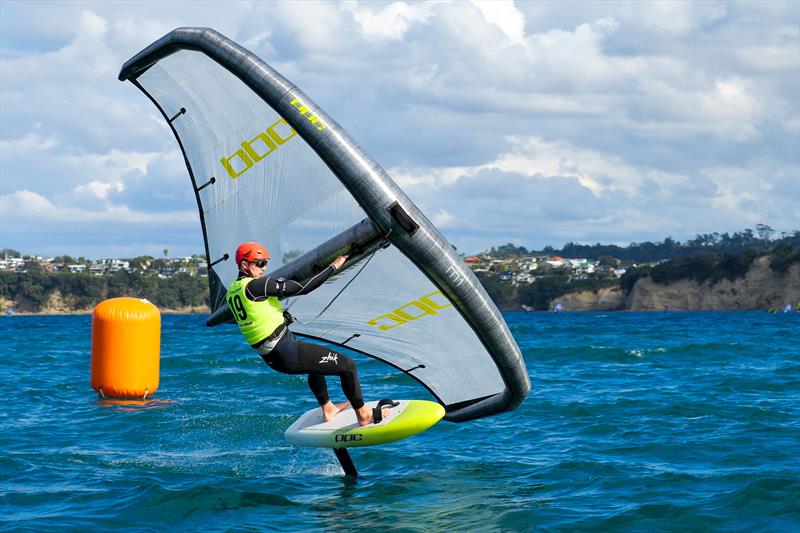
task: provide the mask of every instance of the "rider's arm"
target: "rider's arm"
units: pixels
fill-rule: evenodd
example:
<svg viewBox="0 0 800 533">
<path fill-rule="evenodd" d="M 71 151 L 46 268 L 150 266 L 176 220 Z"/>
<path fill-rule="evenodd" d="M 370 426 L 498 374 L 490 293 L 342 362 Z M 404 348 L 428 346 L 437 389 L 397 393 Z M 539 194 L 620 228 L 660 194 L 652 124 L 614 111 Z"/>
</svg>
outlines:
<svg viewBox="0 0 800 533">
<path fill-rule="evenodd" d="M 245 293 L 248 299 L 258 301 L 273 296 L 280 298 L 307 294 L 314 290 L 323 284 L 336 270 L 335 266 L 331 265 L 311 278 L 301 283 L 293 280 L 286 280 L 270 278 L 263 278 L 255 279 L 249 282 L 246 287 Z"/>
</svg>

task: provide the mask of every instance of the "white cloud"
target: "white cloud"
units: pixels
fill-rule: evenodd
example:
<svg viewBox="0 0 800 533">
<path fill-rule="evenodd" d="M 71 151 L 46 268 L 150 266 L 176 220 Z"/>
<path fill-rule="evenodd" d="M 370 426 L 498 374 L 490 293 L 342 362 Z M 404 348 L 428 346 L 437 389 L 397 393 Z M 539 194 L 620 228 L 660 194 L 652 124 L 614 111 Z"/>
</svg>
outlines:
<svg viewBox="0 0 800 533">
<path fill-rule="evenodd" d="M 0 196 L 0 210 L 6 216 L 11 217 L 22 216 L 26 217 L 35 216 L 40 213 L 46 216 L 55 212 L 55 206 L 45 197 L 37 193 L 25 189 L 9 194 Z"/>
<path fill-rule="evenodd" d="M 701 174 L 714 183 L 720 193 L 713 198 L 713 207 L 730 215 L 741 217 L 744 223 L 752 225 L 771 218 L 781 220 L 779 225 L 790 228 L 800 222 L 800 160 L 796 165 L 783 169 L 766 162 L 760 161 L 746 168 L 734 166 L 715 166 L 702 169 Z"/>
<path fill-rule="evenodd" d="M 493 169 L 525 176 L 534 176 L 548 178 L 574 178 L 584 187 L 597 196 L 609 191 L 621 190 L 629 194 L 635 193 L 640 189 L 643 176 L 658 177 L 660 182 L 673 181 L 683 181 L 687 177 L 646 169 L 634 168 L 623 161 L 621 157 L 596 151 L 577 148 L 562 140 L 548 141 L 536 136 L 524 138 L 512 136 L 508 138 L 511 150 L 501 154 L 492 161 L 470 167 L 452 167 L 425 169 L 412 169 L 396 168 L 391 171 L 400 184 L 410 187 L 422 184 L 438 189 L 451 185 L 465 177 L 472 177 L 482 171 Z"/>
<path fill-rule="evenodd" d="M 132 172 L 147 173 L 150 162 L 162 155 L 156 152 L 127 152 L 116 149 L 103 153 L 93 153 L 75 152 L 73 148 L 66 147 L 60 139 L 51 136 L 45 137 L 32 132 L 20 138 L 0 140 L 0 153 L 3 157 L 0 163 L 3 179 L 3 190 L 25 188 L 42 193 L 58 194 L 62 192 L 88 186 L 89 182 L 120 182 L 124 177 Z"/>
<path fill-rule="evenodd" d="M 554 2 L 280 2 L 198 3 L 188 10 L 185 3 L 162 2 L 156 14 L 150 4 L 134 2 L 5 2 L 0 23 L 3 38 L 0 65 L 0 177 L 4 207 L 31 204 L 36 211 L 51 210 L 51 236 L 59 229 L 99 234 L 117 216 L 148 223 L 174 215 L 174 229 L 165 223 L 162 238 L 199 242 L 193 194 L 173 136 L 152 104 L 129 84 L 115 80 L 121 63 L 176 26 L 211 26 L 253 50 L 318 102 L 421 203 L 425 213 L 459 239 L 461 250 L 488 248 L 504 235 L 525 245 L 525 235 L 542 235 L 552 242 L 582 238 L 629 240 L 692 237 L 696 232 L 741 230 L 745 225 L 763 221 L 782 231 L 797 228 L 800 125 L 800 29 L 796 2 L 654 2 L 565 4 Z M 2 240 L 13 237 L 32 247 L 40 237 L 13 223 L 3 212 Z M 142 243 L 154 240 L 120 221 L 120 234 Z"/>
<path fill-rule="evenodd" d="M 17 139 L 0 139 L 0 153 L 3 153 L 5 157 L 13 157 L 21 154 L 38 154 L 44 151 L 52 150 L 59 147 L 60 143 L 58 139 L 54 137 L 45 137 L 31 132 Z M 41 127 L 34 127 L 38 130 Z"/>
<path fill-rule="evenodd" d="M 106 20 L 91 11 L 83 11 L 80 16 L 79 20 L 81 33 L 83 33 L 88 36 L 95 37 L 100 37 L 104 36 L 108 29 L 108 25 Z"/>
<path fill-rule="evenodd" d="M 740 61 L 752 70 L 762 72 L 776 72 L 796 70 L 800 67 L 800 55 L 797 50 L 797 30 L 791 28 L 780 38 L 779 42 L 766 44 L 762 43 L 744 46 L 734 51 Z"/>
<path fill-rule="evenodd" d="M 525 15 L 516 8 L 513 0 L 473 0 L 472 3 L 478 7 L 486 21 L 499 27 L 511 43 L 521 43 L 524 39 Z"/>
<path fill-rule="evenodd" d="M 695 2 L 680 2 L 672 0 L 660 0 L 645 2 L 634 2 L 625 7 L 633 17 L 638 21 L 649 31 L 663 33 L 673 36 L 681 36 L 686 35 L 706 25 L 712 24 L 726 16 L 727 10 L 724 3 L 715 1 Z"/>
<path fill-rule="evenodd" d="M 361 3 L 351 0 L 346 0 L 342 5 L 353 17 L 358 24 L 362 34 L 368 41 L 374 40 L 379 41 L 385 40 L 394 41 L 400 40 L 414 23 L 424 23 L 432 16 L 434 7 L 436 2 L 432 2 L 409 4 L 403 1 L 393 2 L 380 9 L 374 10 L 370 2 Z"/>
<path fill-rule="evenodd" d="M 3 91 L 12 89 L 23 92 L 33 84 L 39 84 L 44 80 L 73 81 L 94 79 L 113 74 L 116 69 L 115 60 L 105 41 L 107 26 L 106 20 L 90 11 L 84 11 L 77 16 L 76 32 L 71 42 L 57 50 L 33 55 L 26 55 L 16 58 L 0 60 L 0 69 L 9 74 L 13 72 L 13 76 L 4 78 Z"/>
<path fill-rule="evenodd" d="M 585 242 L 610 241 L 621 244 L 678 235 L 693 236 L 709 224 L 735 231 L 766 221 L 783 228 L 792 228 L 800 218 L 800 165 L 784 170 L 762 162 L 755 162 L 745 167 L 707 167 L 686 174 L 670 172 L 633 163 L 618 155 L 578 148 L 563 140 L 549 141 L 539 137 L 510 138 L 510 150 L 488 163 L 468 167 L 396 168 L 389 170 L 424 210 L 433 213 L 432 220 L 462 249 L 476 251 L 497 243 L 512 242 L 518 245 L 540 247 L 553 242 L 553 236 Z M 474 233 L 492 237 L 490 241 L 475 239 Z M 654 227 L 660 228 L 660 235 L 651 234 Z"/>
<path fill-rule="evenodd" d="M 27 190 L 21 190 L 0 196 L 0 207 L 3 213 L 9 220 L 13 219 L 15 224 L 30 224 L 47 222 L 64 223 L 78 222 L 83 223 L 90 222 L 99 224 L 108 222 L 130 224 L 149 224 L 153 225 L 177 223 L 182 224 L 194 224 L 197 220 L 197 213 L 193 211 L 177 211 L 162 213 L 150 213 L 133 210 L 123 205 L 104 205 L 99 209 L 85 209 L 59 205 L 55 204 L 41 194 Z"/>
<path fill-rule="evenodd" d="M 76 193 L 83 193 L 87 192 L 103 200 L 107 199 L 111 191 L 121 192 L 125 189 L 123 183 L 119 182 L 108 182 L 92 181 L 85 185 L 81 185 L 75 188 Z"/>
<path fill-rule="evenodd" d="M 432 220 L 434 225 L 440 228 L 447 228 L 451 226 L 457 219 L 455 215 L 443 209 L 442 209 L 434 213 Z"/>
<path fill-rule="evenodd" d="M 269 49 L 272 42 L 286 42 L 286 51 L 291 51 L 291 55 L 310 59 L 319 54 L 339 55 L 343 51 L 342 46 L 349 41 L 347 24 L 349 19 L 336 4 L 331 2 L 256 2 L 247 5 L 233 6 L 229 13 L 235 18 L 229 31 L 212 21 L 207 20 L 205 24 L 235 38 L 239 32 L 247 36 L 244 41 L 260 35 L 260 48 L 255 51 L 260 52 L 263 46 Z M 219 4 L 208 3 L 211 13 L 207 13 L 206 19 L 213 17 L 213 12 L 219 10 Z M 268 42 L 264 36 L 265 31 L 271 31 L 272 37 Z M 305 63 L 298 68 L 309 68 Z"/>
</svg>

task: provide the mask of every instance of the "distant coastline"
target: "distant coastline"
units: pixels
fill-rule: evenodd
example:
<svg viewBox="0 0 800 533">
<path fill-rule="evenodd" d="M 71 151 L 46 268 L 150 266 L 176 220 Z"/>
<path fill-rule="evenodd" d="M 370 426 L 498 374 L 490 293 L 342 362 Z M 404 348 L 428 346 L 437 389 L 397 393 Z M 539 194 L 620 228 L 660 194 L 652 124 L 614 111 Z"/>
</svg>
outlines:
<svg viewBox="0 0 800 533">
<path fill-rule="evenodd" d="M 547 300 L 546 307 L 535 308 L 525 303 L 518 291 L 511 299 L 506 294 L 500 307 L 504 311 L 524 310 L 553 311 L 558 305 L 558 310 L 566 312 L 589 311 L 737 311 L 753 310 L 780 311 L 788 305 L 792 310 L 800 309 L 800 263 L 794 262 L 783 271 L 777 271 L 771 267 L 771 256 L 762 256 L 754 259 L 745 272 L 740 277 L 701 280 L 684 277 L 663 281 L 654 280 L 652 276 L 639 276 L 626 288 L 624 276 L 619 282 L 589 290 L 569 291 Z"/>
<path fill-rule="evenodd" d="M 780 239 L 771 240 L 771 227 L 758 225 L 758 237 L 750 230 L 733 234 L 707 234 L 682 244 L 667 237 L 662 243 L 633 243 L 627 247 L 567 243 L 560 251 L 547 246 L 539 252 L 508 244 L 462 259 L 478 278 L 493 301 L 503 311 L 525 310 L 598 311 L 770 310 L 795 309 L 800 303 L 800 231 L 782 235 Z M 52 258 L 25 256 L 14 250 L 2 250 L 0 264 L 0 314 L 39 315 L 91 314 L 97 303 L 116 296 L 133 296 L 149 300 L 166 314 L 210 314 L 208 274 L 203 257 L 168 258 L 158 259 L 149 256 L 91 261 L 63 256 Z"/>
<path fill-rule="evenodd" d="M 63 309 L 53 310 L 47 309 L 40 311 L 19 311 L 14 310 L 12 316 L 62 316 L 85 315 L 92 315 L 94 308 L 87 309 L 77 309 L 73 310 L 67 309 Z M 210 307 L 204 306 L 202 307 L 170 309 L 171 308 L 159 309 L 161 314 L 187 314 L 207 315 L 211 313 Z M 3 314 L 0 318 L 9 316 L 7 314 Z M 3 307 L 3 309 L 9 309 L 9 307 Z"/>
<path fill-rule="evenodd" d="M 786 308 L 797 309 L 800 304 L 800 264 L 795 263 L 782 272 L 774 270 L 770 264 L 771 256 L 763 256 L 755 259 L 747 272 L 742 276 L 735 279 L 723 279 L 703 281 L 684 278 L 661 284 L 650 277 L 637 280 L 625 302 L 626 309 L 639 311 L 658 310 L 776 310 Z"/>
<path fill-rule="evenodd" d="M 560 311 L 569 312 L 592 311 L 724 311 L 750 310 L 779 311 L 787 306 L 796 311 L 800 305 L 800 262 L 793 262 L 780 271 L 772 267 L 773 256 L 754 257 L 741 276 L 725 278 L 718 269 L 714 271 L 719 279 L 693 279 L 687 276 L 664 280 L 650 271 L 629 273 L 634 279 L 624 277 L 592 289 L 581 289 L 579 283 L 575 283 L 577 290 L 568 290 L 545 300 L 545 306 L 534 307 L 527 304 L 523 290 L 508 291 L 511 286 L 487 281 L 494 279 L 482 276 L 487 290 L 502 311 L 552 311 L 558 306 Z M 69 303 L 75 299 L 64 296 L 57 290 L 49 294 L 39 309 L 20 307 L 13 301 L 0 297 L 0 308 L 3 312 L 12 307 L 15 315 L 72 315 L 91 314 L 96 303 L 90 306 L 72 307 Z M 177 307 L 159 307 L 163 314 L 210 314 L 211 310 L 208 305 L 188 305 Z M 547 279 L 533 283 L 546 283 Z"/>
</svg>

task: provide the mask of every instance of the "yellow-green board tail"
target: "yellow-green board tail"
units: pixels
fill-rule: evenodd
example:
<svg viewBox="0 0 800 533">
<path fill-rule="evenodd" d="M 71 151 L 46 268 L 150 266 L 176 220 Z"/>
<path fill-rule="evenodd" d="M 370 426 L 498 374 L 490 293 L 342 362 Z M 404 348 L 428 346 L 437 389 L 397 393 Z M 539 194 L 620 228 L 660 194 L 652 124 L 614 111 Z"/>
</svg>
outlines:
<svg viewBox="0 0 800 533">
<path fill-rule="evenodd" d="M 308 411 L 287 429 L 285 435 L 288 443 L 300 446 L 343 448 L 370 446 L 383 444 L 403 439 L 426 430 L 438 422 L 445 414 L 444 407 L 438 403 L 421 400 L 397 400 L 398 405 L 392 408 L 381 423 L 359 426 L 354 411 L 350 409 L 343 410 L 332 421 L 324 422 L 319 408 Z M 367 407 L 374 408 L 378 402 L 367 402 Z"/>
</svg>

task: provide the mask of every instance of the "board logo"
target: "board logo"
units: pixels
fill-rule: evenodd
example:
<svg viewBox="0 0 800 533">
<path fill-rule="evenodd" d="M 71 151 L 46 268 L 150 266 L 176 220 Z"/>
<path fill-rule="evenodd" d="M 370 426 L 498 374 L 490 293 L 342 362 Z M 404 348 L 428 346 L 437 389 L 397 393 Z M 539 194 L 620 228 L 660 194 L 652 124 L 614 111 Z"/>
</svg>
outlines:
<svg viewBox="0 0 800 533">
<path fill-rule="evenodd" d="M 317 130 L 321 131 L 327 128 L 327 124 L 318 117 L 311 111 L 308 108 L 300 99 L 296 98 L 289 103 L 298 110 L 302 116 L 303 116 L 313 124 Z"/>
<path fill-rule="evenodd" d="M 336 434 L 335 437 L 335 442 L 345 442 L 362 441 L 362 434 Z"/>
<path fill-rule="evenodd" d="M 409 322 L 417 320 L 427 316 L 435 316 L 442 310 L 453 306 L 440 291 L 436 291 L 403 305 L 391 312 L 387 313 L 368 321 L 367 324 L 378 328 L 385 331 L 391 329 L 401 326 Z"/>
<path fill-rule="evenodd" d="M 283 144 L 298 134 L 284 119 L 280 118 L 263 131 L 248 141 L 243 141 L 240 148 L 231 155 L 220 159 L 221 165 L 232 179 L 236 179 L 258 163 L 273 153 Z"/>
</svg>

